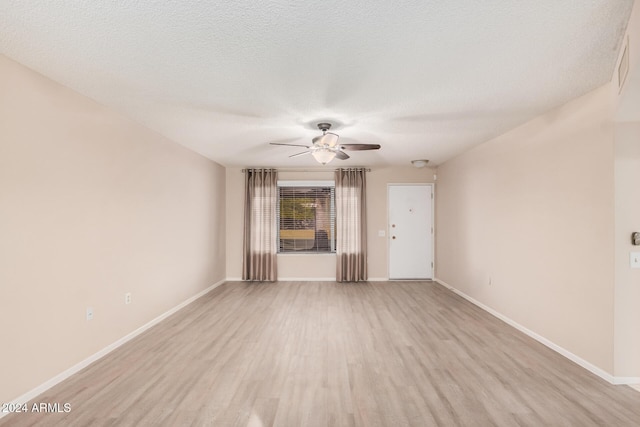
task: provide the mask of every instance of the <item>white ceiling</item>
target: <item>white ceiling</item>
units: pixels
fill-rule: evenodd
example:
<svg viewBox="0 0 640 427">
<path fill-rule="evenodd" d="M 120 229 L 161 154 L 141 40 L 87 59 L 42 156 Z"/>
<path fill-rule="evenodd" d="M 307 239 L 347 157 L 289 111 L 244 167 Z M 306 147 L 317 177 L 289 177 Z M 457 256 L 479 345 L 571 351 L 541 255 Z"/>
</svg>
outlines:
<svg viewBox="0 0 640 427">
<path fill-rule="evenodd" d="M 611 77 L 633 0 L 469 0 L 447 1 L 426 0 L 388 1 L 278 0 L 266 1 L 228 0 L 192 2 L 182 1 L 97 1 L 0 0 L 0 52 L 67 86 L 125 114 L 173 140 L 227 166 L 318 166 L 310 155 L 288 159 L 298 148 L 270 146 L 271 141 L 307 144 L 317 134 L 316 122 L 331 121 L 342 142 L 378 143 L 382 150 L 352 153 L 350 161 L 333 160 L 341 165 L 408 165 L 411 159 L 430 159 L 436 165 L 535 116 L 606 83 Z"/>
</svg>

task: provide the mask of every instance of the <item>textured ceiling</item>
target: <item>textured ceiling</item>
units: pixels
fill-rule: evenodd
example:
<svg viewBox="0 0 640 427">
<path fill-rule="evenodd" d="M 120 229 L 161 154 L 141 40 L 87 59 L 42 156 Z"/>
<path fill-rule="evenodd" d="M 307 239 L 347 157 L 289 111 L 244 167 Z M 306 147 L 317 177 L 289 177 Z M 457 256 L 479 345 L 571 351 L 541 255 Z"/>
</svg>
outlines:
<svg viewBox="0 0 640 427">
<path fill-rule="evenodd" d="M 68 87 L 116 109 L 173 140 L 227 166 L 317 166 L 311 155 L 288 159 L 299 149 L 268 145 L 272 141 L 308 144 L 319 133 L 314 125 L 320 121 L 331 121 L 342 142 L 381 143 L 382 149 L 376 152 L 352 152 L 352 159 L 332 162 L 344 165 L 408 165 L 411 159 L 429 158 L 436 165 L 523 122 L 610 81 L 633 0 L 491 0 L 427 1 L 423 0 L 350 2 L 326 0 L 288 1 L 221 0 L 216 2 L 158 1 L 90 1 L 0 0 L 0 52 Z"/>
</svg>

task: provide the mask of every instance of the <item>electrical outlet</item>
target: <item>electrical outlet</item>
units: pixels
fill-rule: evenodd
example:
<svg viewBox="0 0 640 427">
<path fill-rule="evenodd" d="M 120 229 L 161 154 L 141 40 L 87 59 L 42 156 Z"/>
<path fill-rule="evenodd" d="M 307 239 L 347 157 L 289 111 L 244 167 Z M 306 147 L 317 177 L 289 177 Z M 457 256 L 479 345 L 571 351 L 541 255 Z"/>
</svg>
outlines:
<svg viewBox="0 0 640 427">
<path fill-rule="evenodd" d="M 132 300 L 132 298 L 131 293 L 126 293 L 125 296 L 125 304 L 131 304 Z"/>
<path fill-rule="evenodd" d="M 93 310 L 93 308 L 89 307 L 87 307 L 86 312 L 86 320 L 88 321 L 92 320 L 94 315 Z"/>
<path fill-rule="evenodd" d="M 630 267 L 633 268 L 640 268 L 640 252 L 630 252 Z"/>
</svg>

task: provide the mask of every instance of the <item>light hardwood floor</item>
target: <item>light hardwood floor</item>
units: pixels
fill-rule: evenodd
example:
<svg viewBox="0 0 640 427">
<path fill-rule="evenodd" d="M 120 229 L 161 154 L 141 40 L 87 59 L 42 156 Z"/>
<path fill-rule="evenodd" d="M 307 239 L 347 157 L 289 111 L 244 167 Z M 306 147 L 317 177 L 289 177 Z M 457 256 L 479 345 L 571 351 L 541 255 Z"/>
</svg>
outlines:
<svg viewBox="0 0 640 427">
<path fill-rule="evenodd" d="M 56 425 L 67 426 L 288 426 L 522 426 L 640 426 L 640 393 L 626 386 L 613 386 L 434 283 L 428 282 L 389 282 L 340 284 L 331 282 L 280 282 L 276 283 L 226 283 L 127 344 L 35 399 L 39 402 L 71 403 L 69 414 L 36 413 L 11 415 L 0 420 L 0 426 Z"/>
</svg>

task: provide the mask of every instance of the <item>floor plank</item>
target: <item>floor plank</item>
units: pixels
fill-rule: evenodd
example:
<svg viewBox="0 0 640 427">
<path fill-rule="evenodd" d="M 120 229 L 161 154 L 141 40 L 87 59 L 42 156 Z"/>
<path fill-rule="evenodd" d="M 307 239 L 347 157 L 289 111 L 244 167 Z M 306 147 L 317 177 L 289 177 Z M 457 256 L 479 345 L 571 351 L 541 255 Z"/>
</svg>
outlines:
<svg viewBox="0 0 640 427">
<path fill-rule="evenodd" d="M 628 387 L 611 385 L 433 282 L 387 282 L 342 284 L 331 282 L 279 282 L 275 283 L 226 283 L 125 345 L 40 396 L 33 401 L 71 403 L 72 412 L 13 414 L 0 419 L 0 426 L 252 426 L 492 426 L 640 426 L 640 393 Z"/>
</svg>

